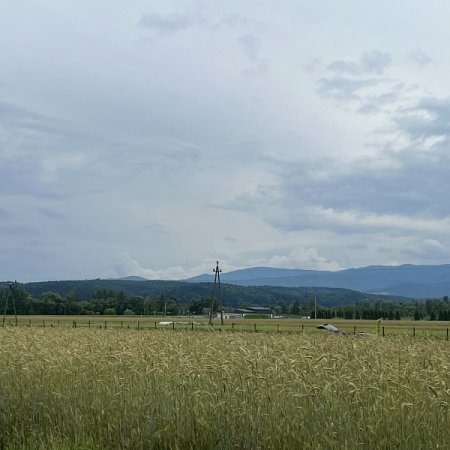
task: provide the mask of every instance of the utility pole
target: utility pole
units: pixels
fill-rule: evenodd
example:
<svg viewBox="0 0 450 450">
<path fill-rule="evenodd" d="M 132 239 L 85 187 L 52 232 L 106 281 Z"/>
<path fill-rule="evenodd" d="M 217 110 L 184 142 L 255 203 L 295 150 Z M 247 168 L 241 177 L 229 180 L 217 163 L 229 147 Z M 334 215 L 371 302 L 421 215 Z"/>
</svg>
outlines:
<svg viewBox="0 0 450 450">
<path fill-rule="evenodd" d="M 4 311 L 3 322 L 3 327 L 5 324 L 5 322 L 8 305 L 9 298 L 11 297 L 14 310 L 16 326 L 17 324 L 17 315 L 15 302 L 15 298 L 13 288 L 13 284 L 9 282 L 9 288 L 6 295 L 5 307 Z"/>
<path fill-rule="evenodd" d="M 220 308 L 221 318 L 221 325 L 225 324 L 224 323 L 223 314 L 223 308 L 221 299 L 220 282 L 220 274 L 222 271 L 219 267 L 219 261 L 216 261 L 216 267 L 213 271 L 215 275 L 214 280 L 213 289 L 213 293 L 211 303 L 210 313 L 209 320 L 209 325 L 212 325 L 213 309 L 214 305 L 214 301 L 216 298 L 215 294 L 216 292 L 216 285 L 218 288 L 218 307 Z"/>
</svg>

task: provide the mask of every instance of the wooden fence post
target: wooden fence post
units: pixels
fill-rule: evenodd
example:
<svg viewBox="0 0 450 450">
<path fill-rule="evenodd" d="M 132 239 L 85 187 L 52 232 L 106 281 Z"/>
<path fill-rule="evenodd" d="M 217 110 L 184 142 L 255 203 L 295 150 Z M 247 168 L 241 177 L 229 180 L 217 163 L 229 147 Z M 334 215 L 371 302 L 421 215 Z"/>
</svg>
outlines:
<svg viewBox="0 0 450 450">
<path fill-rule="evenodd" d="M 414 339 L 416 335 L 415 331 L 415 327 L 413 327 L 413 337 Z"/>
<path fill-rule="evenodd" d="M 191 330 L 194 331 L 194 323 L 192 320 L 191 325 Z"/>
<path fill-rule="evenodd" d="M 254 325 L 254 332 L 257 332 L 257 327 L 255 322 Z"/>
<path fill-rule="evenodd" d="M 105 319 L 104 327 L 106 330 L 107 326 L 107 322 Z"/>
<path fill-rule="evenodd" d="M 382 330 L 382 335 L 384 338 L 385 334 L 385 328 L 383 325 Z"/>
<path fill-rule="evenodd" d="M 137 325 L 137 329 L 139 332 L 140 328 L 140 323 L 138 320 Z"/>
</svg>

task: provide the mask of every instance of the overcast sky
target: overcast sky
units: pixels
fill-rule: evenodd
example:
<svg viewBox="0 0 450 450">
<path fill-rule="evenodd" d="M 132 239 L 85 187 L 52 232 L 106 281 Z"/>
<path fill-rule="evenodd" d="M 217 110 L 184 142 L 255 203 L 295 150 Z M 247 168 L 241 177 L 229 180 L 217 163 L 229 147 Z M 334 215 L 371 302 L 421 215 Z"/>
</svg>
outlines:
<svg viewBox="0 0 450 450">
<path fill-rule="evenodd" d="M 0 279 L 35 280 L 73 279 L 138 275 L 153 279 L 179 279 L 211 270 L 219 259 L 224 271 L 255 266 L 335 270 L 378 264 L 450 264 L 450 51 L 450 2 L 442 0 L 409 0 L 369 2 L 324 0 L 126 1 L 0 0 Z"/>
</svg>

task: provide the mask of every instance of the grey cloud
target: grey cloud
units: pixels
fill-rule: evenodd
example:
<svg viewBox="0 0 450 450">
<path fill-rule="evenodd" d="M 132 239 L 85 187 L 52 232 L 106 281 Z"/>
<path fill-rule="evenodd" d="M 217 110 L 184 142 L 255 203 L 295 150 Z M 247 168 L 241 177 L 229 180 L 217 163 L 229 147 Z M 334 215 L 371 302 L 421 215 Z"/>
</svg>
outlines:
<svg viewBox="0 0 450 450">
<path fill-rule="evenodd" d="M 339 74 L 354 74 L 352 75 L 370 74 L 381 75 L 391 63 L 391 57 L 389 53 L 384 53 L 377 50 L 365 52 L 360 56 L 358 61 L 337 60 L 329 64 L 328 69 Z"/>
<path fill-rule="evenodd" d="M 334 77 L 332 78 L 323 78 L 318 81 L 318 91 L 320 95 L 333 98 L 337 100 L 344 101 L 359 100 L 360 98 L 359 92 L 364 89 L 379 85 L 380 80 L 376 79 L 354 79 L 339 77 Z"/>
<path fill-rule="evenodd" d="M 353 243 L 355 244 L 350 244 L 346 246 L 349 249 L 359 250 L 363 250 L 368 248 L 366 244 L 358 243 Z"/>
<path fill-rule="evenodd" d="M 266 28 L 266 25 L 263 23 L 239 14 L 230 14 L 223 17 L 216 22 L 215 28 L 220 28 L 225 27 L 233 30 L 255 28 L 263 32 Z"/>
<path fill-rule="evenodd" d="M 175 12 L 165 15 L 154 13 L 143 14 L 138 23 L 138 25 L 149 30 L 157 32 L 159 34 L 172 34 L 190 28 L 190 27 L 199 23 L 199 18 L 187 13 Z"/>
<path fill-rule="evenodd" d="M 450 98 L 443 99 L 433 98 L 426 98 L 419 101 L 414 107 L 403 110 L 395 120 L 398 128 L 412 139 L 425 139 L 433 137 L 442 137 L 446 139 L 450 138 Z"/>
<path fill-rule="evenodd" d="M 409 260 L 411 256 L 417 258 L 424 259 L 428 259 L 430 255 L 433 255 L 433 258 L 445 256 L 448 256 L 448 251 L 442 243 L 438 239 L 428 238 L 421 238 L 421 237 L 413 240 L 406 245 L 402 249 L 402 253 L 406 255 Z"/>
<path fill-rule="evenodd" d="M 240 37 L 238 41 L 245 55 L 252 63 L 252 67 L 248 70 L 244 71 L 244 73 L 251 74 L 261 74 L 266 73 L 269 67 L 269 64 L 267 59 L 261 56 L 261 52 L 262 46 L 261 40 L 256 36 L 251 34 L 247 34 Z"/>
<path fill-rule="evenodd" d="M 405 90 L 403 86 L 399 87 L 395 81 L 379 77 L 391 63 L 391 58 L 390 54 L 375 50 L 363 53 L 357 61 L 336 60 L 328 65 L 328 70 L 335 73 L 333 76 L 323 78 L 317 81 L 319 94 L 324 97 L 328 97 L 337 100 L 342 103 L 352 102 L 356 104 L 356 112 L 366 114 L 371 114 L 380 112 L 385 107 L 392 107 L 398 103 Z M 368 78 L 369 74 L 374 77 Z"/>
<path fill-rule="evenodd" d="M 392 161 L 392 168 L 377 168 L 377 160 L 364 160 L 354 164 L 343 171 L 337 170 L 326 179 L 315 179 L 306 172 L 298 173 L 298 169 L 285 178 L 285 190 L 288 198 L 294 202 L 293 195 L 305 192 L 308 204 L 341 210 L 349 210 L 364 211 L 379 214 L 396 214 L 415 215 L 440 218 L 450 216 L 450 205 L 446 199 L 450 190 L 450 181 L 447 169 L 450 165 L 450 156 L 447 149 L 435 152 L 432 156 L 420 153 L 413 153 L 407 148 L 400 152 L 382 155 Z"/>
<path fill-rule="evenodd" d="M 54 135 L 62 136 L 66 134 L 62 123 L 56 119 L 48 117 L 44 115 L 35 113 L 20 107 L 0 100 L 0 117 L 2 125 L 6 130 L 12 129 L 16 131 L 46 133 L 51 133 Z"/>
<path fill-rule="evenodd" d="M 5 236 L 11 235 L 20 236 L 29 236 L 37 233 L 37 230 L 31 227 L 32 226 L 24 225 L 19 223 L 16 223 L 12 224 L 0 224 L 0 233 L 4 235 Z"/>
<path fill-rule="evenodd" d="M 13 217 L 13 216 L 10 211 L 7 210 L 3 208 L 0 208 L 0 219 L 9 219 Z"/>
<path fill-rule="evenodd" d="M 421 48 L 418 47 L 409 53 L 409 56 L 413 62 L 417 64 L 419 68 L 425 67 L 427 65 L 433 62 L 432 58 L 424 52 Z"/>
<path fill-rule="evenodd" d="M 379 95 L 373 96 L 368 96 L 364 98 L 362 103 L 360 107 L 358 108 L 357 112 L 367 114 L 379 112 L 383 106 L 395 104 L 399 100 L 399 96 L 397 92 L 391 91 L 393 92 L 387 92 Z"/>
<path fill-rule="evenodd" d="M 72 126 L 57 119 L 33 112 L 16 105 L 9 104 L 0 100 L 0 118 L 2 125 L 0 133 L 0 193 L 4 196 L 26 196 L 36 199 L 43 199 L 62 200 L 89 190 L 101 182 L 101 177 L 89 175 L 96 170 L 95 164 L 96 158 L 101 158 L 106 146 L 105 142 L 87 134 L 83 134 L 76 130 Z M 114 149 L 114 145 L 109 145 L 109 155 Z M 95 148 L 95 153 L 89 154 L 91 148 Z"/>
<path fill-rule="evenodd" d="M 166 227 L 162 224 L 157 223 L 153 224 L 145 225 L 144 229 L 148 230 L 153 233 L 158 234 L 163 234 L 167 232 Z"/>
<path fill-rule="evenodd" d="M 34 209 L 46 217 L 52 220 L 58 220 L 56 221 L 62 220 L 66 218 L 65 214 L 60 212 L 60 211 L 55 210 L 48 207 L 37 207 Z"/>
<path fill-rule="evenodd" d="M 261 192 L 250 198 L 240 196 L 225 206 L 230 209 L 251 212 L 261 217 L 265 222 L 282 231 L 321 231 L 349 236 L 353 234 L 352 241 L 368 239 L 371 233 L 399 238 L 404 235 L 427 232 L 428 224 L 437 234 L 445 232 L 444 222 L 450 218 L 450 205 L 447 198 L 450 187 L 450 178 L 447 171 L 450 166 L 450 144 L 442 143 L 426 153 L 408 146 L 395 152 L 385 151 L 376 158 L 367 158 L 344 166 L 334 165 L 329 161 L 319 160 L 288 164 L 273 161 L 272 175 L 276 174 L 277 183 L 269 188 L 267 195 Z"/>
<path fill-rule="evenodd" d="M 381 246 L 376 249 L 380 254 L 391 254 L 395 251 L 393 249 L 388 247 Z"/>
<path fill-rule="evenodd" d="M 252 60 L 257 60 L 260 56 L 261 47 L 261 43 L 260 39 L 253 35 L 249 34 L 239 37 L 238 41 L 241 45 L 244 52 L 247 57 Z"/>
<path fill-rule="evenodd" d="M 56 200 L 61 200 L 67 197 L 63 192 L 57 192 L 50 186 L 43 184 L 38 177 L 38 171 L 36 166 L 34 160 L 28 160 L 18 159 L 13 161 L 4 161 L 0 166 L 0 191 L 2 195 L 8 195 L 12 196 L 23 195 L 30 196 L 34 198 L 42 198 Z"/>
</svg>

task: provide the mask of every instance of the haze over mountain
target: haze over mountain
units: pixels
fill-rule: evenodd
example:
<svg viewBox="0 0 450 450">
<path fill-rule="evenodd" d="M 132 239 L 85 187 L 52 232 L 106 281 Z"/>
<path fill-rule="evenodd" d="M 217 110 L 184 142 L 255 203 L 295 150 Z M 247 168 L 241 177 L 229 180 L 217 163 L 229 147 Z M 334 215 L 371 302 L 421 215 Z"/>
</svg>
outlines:
<svg viewBox="0 0 450 450">
<path fill-rule="evenodd" d="M 436 297 L 441 297 L 450 293 L 450 265 L 408 265 L 395 266 L 372 266 L 335 271 L 324 271 L 293 269 L 285 269 L 265 267 L 257 267 L 239 270 L 221 274 L 221 281 L 234 284 L 249 286 L 256 286 L 315 287 L 344 288 L 364 292 L 417 298 Z M 191 282 L 214 281 L 214 275 L 204 274 L 187 280 Z"/>
</svg>

